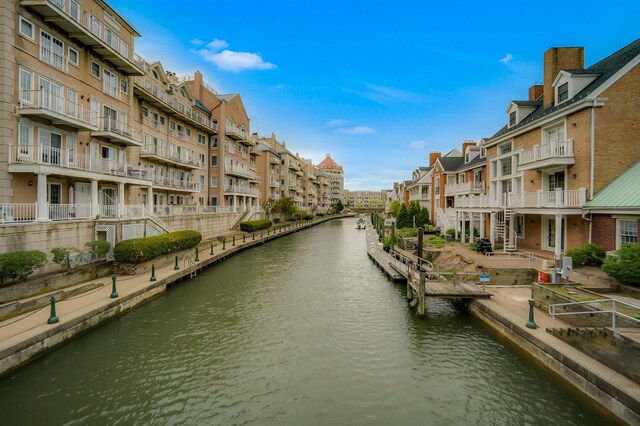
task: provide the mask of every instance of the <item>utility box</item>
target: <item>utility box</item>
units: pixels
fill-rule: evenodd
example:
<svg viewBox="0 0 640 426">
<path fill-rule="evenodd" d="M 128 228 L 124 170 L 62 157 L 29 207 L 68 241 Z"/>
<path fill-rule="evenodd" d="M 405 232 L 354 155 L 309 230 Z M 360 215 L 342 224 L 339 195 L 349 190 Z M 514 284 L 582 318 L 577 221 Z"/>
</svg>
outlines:
<svg viewBox="0 0 640 426">
<path fill-rule="evenodd" d="M 562 257 L 562 276 L 566 279 L 567 279 L 571 276 L 572 270 L 572 257 L 571 257 L 566 256 Z"/>
</svg>

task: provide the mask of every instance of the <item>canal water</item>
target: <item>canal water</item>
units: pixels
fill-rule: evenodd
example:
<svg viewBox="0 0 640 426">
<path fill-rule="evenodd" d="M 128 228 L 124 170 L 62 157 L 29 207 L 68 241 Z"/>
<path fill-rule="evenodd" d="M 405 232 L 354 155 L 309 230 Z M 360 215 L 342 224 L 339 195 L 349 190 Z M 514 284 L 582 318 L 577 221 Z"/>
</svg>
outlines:
<svg viewBox="0 0 640 426">
<path fill-rule="evenodd" d="M 407 307 L 402 287 L 391 284 L 366 256 L 364 231 L 354 230 L 354 219 L 332 221 L 244 252 L 206 270 L 195 279 L 171 288 L 168 293 L 87 333 L 0 380 L 0 423 L 7 425 L 72 424 L 105 425 L 191 424 L 380 425 L 443 425 L 466 424 L 507 425 L 603 425 L 615 421 L 474 319 L 441 300 L 428 300 L 426 318 L 419 318 Z"/>
</svg>

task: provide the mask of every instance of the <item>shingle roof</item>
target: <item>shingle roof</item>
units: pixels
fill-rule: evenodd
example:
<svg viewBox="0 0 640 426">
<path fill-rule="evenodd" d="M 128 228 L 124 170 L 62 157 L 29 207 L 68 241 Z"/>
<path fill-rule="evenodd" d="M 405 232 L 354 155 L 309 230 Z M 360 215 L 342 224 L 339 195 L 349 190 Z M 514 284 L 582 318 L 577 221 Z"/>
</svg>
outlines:
<svg viewBox="0 0 640 426">
<path fill-rule="evenodd" d="M 327 169 L 333 169 L 334 166 L 337 165 L 339 170 L 342 170 L 342 166 L 338 165 L 328 154 L 325 159 L 321 161 L 318 165 L 318 167 L 326 166 Z"/>
<path fill-rule="evenodd" d="M 257 149 L 260 151 L 268 151 L 272 153 L 278 157 L 280 157 L 280 154 L 275 150 L 266 144 L 260 143 L 257 144 Z"/>
<path fill-rule="evenodd" d="M 578 93 L 573 96 L 573 98 L 556 106 L 551 105 L 545 108 L 541 105 L 528 116 L 515 126 L 509 127 L 505 125 L 489 139 L 491 140 L 497 138 L 550 114 L 562 109 L 566 108 L 578 101 L 585 98 L 610 78 L 630 61 L 640 54 L 640 38 L 624 47 L 611 55 L 583 70 L 568 70 L 568 72 L 586 74 L 601 74 Z"/>
<path fill-rule="evenodd" d="M 584 207 L 589 209 L 596 208 L 608 208 L 612 209 L 623 208 L 640 208 L 640 191 L 638 191 L 638 185 L 640 182 L 640 161 L 632 166 L 603 189 L 596 194 L 593 199 L 585 203 Z"/>
<path fill-rule="evenodd" d="M 443 170 L 446 171 L 453 171 L 457 170 L 460 166 L 460 165 L 464 163 L 464 157 L 439 157 L 438 160 L 442 166 Z"/>
<path fill-rule="evenodd" d="M 195 99 L 195 106 L 204 112 L 209 115 L 211 114 L 211 111 L 203 104 L 197 99 Z"/>
<path fill-rule="evenodd" d="M 478 155 L 472 160 L 468 163 L 464 164 L 464 161 L 458 168 L 459 171 L 466 170 L 480 166 L 484 165 L 486 162 L 486 158 L 482 158 Z"/>
<path fill-rule="evenodd" d="M 529 101 L 528 100 L 524 101 L 520 100 L 515 100 L 517 101 L 511 101 L 518 106 L 529 107 L 535 107 L 542 106 L 543 102 L 541 100 Z"/>
</svg>

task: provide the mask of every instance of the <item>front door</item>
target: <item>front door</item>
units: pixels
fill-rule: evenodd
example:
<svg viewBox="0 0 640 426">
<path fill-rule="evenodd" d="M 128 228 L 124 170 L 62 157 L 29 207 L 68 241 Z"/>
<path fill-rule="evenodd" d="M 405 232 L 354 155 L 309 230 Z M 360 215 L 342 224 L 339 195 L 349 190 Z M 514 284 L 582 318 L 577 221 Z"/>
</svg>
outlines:
<svg viewBox="0 0 640 426">
<path fill-rule="evenodd" d="M 76 204 L 83 205 L 87 205 L 91 204 L 90 183 L 82 182 L 76 182 L 75 187 L 75 200 Z"/>
<path fill-rule="evenodd" d="M 63 215 L 59 205 L 61 204 L 62 198 L 62 188 L 61 184 L 55 183 L 50 183 L 48 186 L 47 202 L 49 203 L 50 219 L 54 220 L 57 219 L 62 219 Z"/>
<path fill-rule="evenodd" d="M 544 234 L 543 249 L 552 251 L 555 250 L 556 244 L 556 221 L 555 217 L 549 217 L 544 219 L 543 218 L 544 226 L 543 230 Z M 565 244 L 565 219 L 562 219 L 561 228 L 561 234 L 560 238 L 561 246 L 561 250 L 564 250 Z"/>
<path fill-rule="evenodd" d="M 102 213 L 104 217 L 116 217 L 117 215 L 116 194 L 116 190 L 113 188 L 102 188 Z"/>
</svg>

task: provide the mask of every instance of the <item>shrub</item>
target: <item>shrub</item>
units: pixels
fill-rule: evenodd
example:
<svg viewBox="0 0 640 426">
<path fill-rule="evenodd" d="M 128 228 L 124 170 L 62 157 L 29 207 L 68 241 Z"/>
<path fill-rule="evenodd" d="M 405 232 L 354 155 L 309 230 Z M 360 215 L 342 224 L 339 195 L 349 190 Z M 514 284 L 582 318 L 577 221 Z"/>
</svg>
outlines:
<svg viewBox="0 0 640 426">
<path fill-rule="evenodd" d="M 493 250 L 497 251 L 499 250 L 503 250 L 503 244 L 499 243 L 495 243 L 493 247 Z"/>
<path fill-rule="evenodd" d="M 71 268 L 69 261 L 69 257 L 72 252 L 78 251 L 74 248 L 65 248 L 59 247 L 51 249 L 51 253 L 53 256 L 53 262 L 59 265 L 66 270 Z"/>
<path fill-rule="evenodd" d="M 322 212 L 318 212 L 317 214 L 316 212 L 316 216 L 320 217 L 324 217 L 325 215 L 326 214 Z"/>
<path fill-rule="evenodd" d="M 474 251 L 478 251 L 477 250 L 479 246 L 480 245 L 476 242 L 472 242 L 470 243 L 469 244 L 469 248 Z"/>
<path fill-rule="evenodd" d="M 454 228 L 451 228 L 447 229 L 445 233 L 450 236 L 455 237 L 455 233 L 456 233 Z"/>
<path fill-rule="evenodd" d="M 154 258 L 163 255 L 193 247 L 199 244 L 202 239 L 202 235 L 199 232 L 191 230 L 185 230 L 149 237 L 139 238 L 122 241 L 116 244 L 114 248 L 114 258 L 116 262 L 132 263 L 137 264 Z"/>
<path fill-rule="evenodd" d="M 314 214 L 310 213 L 304 213 L 302 217 L 303 220 L 311 220 L 315 218 Z"/>
<path fill-rule="evenodd" d="M 401 228 L 403 229 L 399 229 L 398 232 L 402 237 L 407 238 L 413 237 L 417 236 L 418 232 L 419 231 L 415 228 Z"/>
<path fill-rule="evenodd" d="M 280 218 L 274 218 L 273 221 L 274 223 L 279 224 L 280 222 Z"/>
<path fill-rule="evenodd" d="M 570 249 L 566 251 L 566 255 L 572 258 L 574 267 L 585 266 L 601 266 L 606 257 L 606 252 L 604 248 L 595 244 L 585 243 L 576 248 Z"/>
<path fill-rule="evenodd" d="M 432 246 L 437 247 L 442 247 L 445 243 L 445 241 L 443 239 L 436 236 L 432 236 L 427 239 L 426 239 L 425 243 Z"/>
<path fill-rule="evenodd" d="M 240 229 L 245 232 L 253 232 L 258 230 L 271 228 L 272 224 L 271 220 L 266 219 L 257 220 L 244 222 L 240 222 Z"/>
<path fill-rule="evenodd" d="M 46 264 L 47 260 L 47 254 L 38 250 L 32 250 L 30 251 L 25 251 L 6 253 L 0 255 L 0 285 L 4 284 L 6 279 L 20 280 L 24 280 L 36 270 Z"/>
<path fill-rule="evenodd" d="M 615 256 L 607 256 L 602 266 L 603 271 L 624 283 L 640 286 L 640 245 L 636 244 L 625 244 L 617 251 Z"/>
<path fill-rule="evenodd" d="M 111 248 L 111 244 L 107 241 L 101 240 L 89 242 L 85 244 L 91 251 L 93 255 L 93 259 L 98 259 L 107 254 Z"/>
</svg>

